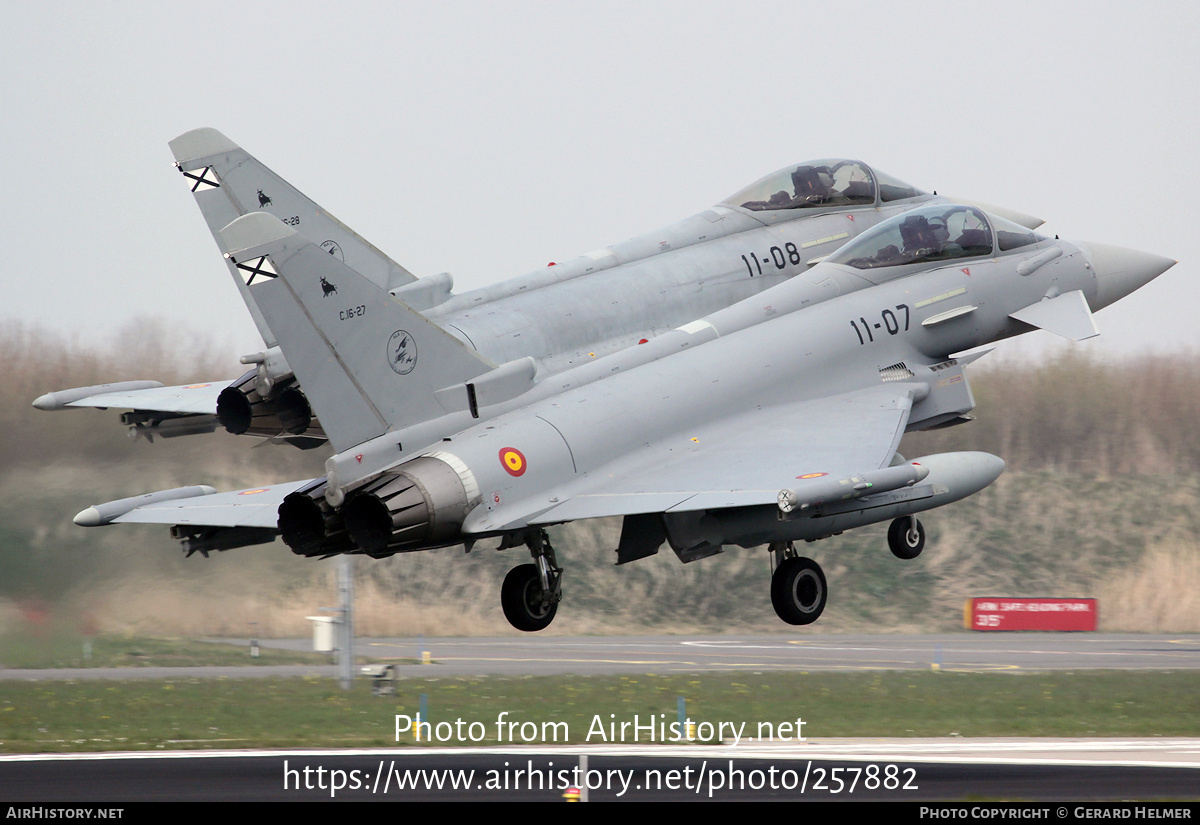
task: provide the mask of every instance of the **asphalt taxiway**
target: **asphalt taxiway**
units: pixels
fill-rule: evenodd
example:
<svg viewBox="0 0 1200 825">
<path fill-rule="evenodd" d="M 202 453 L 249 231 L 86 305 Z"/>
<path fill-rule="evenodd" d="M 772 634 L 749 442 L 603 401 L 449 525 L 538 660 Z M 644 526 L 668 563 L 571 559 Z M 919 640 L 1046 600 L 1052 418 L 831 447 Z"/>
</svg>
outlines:
<svg viewBox="0 0 1200 825">
<path fill-rule="evenodd" d="M 431 676 L 665 673 L 711 671 L 789 671 L 940 670 L 966 672 L 1114 669 L 1121 670 L 1200 670 L 1200 635 L 1068 633 L 965 633 L 924 636 L 892 635 L 769 635 L 598 637 L 366 638 L 356 639 L 357 657 L 387 662 L 395 660 L 399 677 Z M 193 677 L 198 678 L 248 678 L 268 676 L 337 675 L 337 667 L 317 665 L 169 668 L 0 669 L 0 680 L 109 679 Z M 311 651 L 311 639 L 259 640 L 263 647 Z M 247 640 L 213 640 L 248 647 Z M 428 653 L 431 665 L 413 664 Z"/>
<path fill-rule="evenodd" d="M 530 748 L 411 748 L 333 751 L 227 751 L 0 756 L 0 797 L 16 802 L 126 802 L 142 800 L 231 800 L 422 799 L 561 800 L 560 771 L 574 769 L 585 756 L 598 781 L 591 800 L 773 799 L 907 801 L 987 799 L 1056 800 L 1200 799 L 1200 738 L 1043 739 L 810 739 L 803 742 L 720 745 Z M 928 636 L 889 635 L 582 637 L 408 638 L 357 639 L 358 656 L 396 663 L 400 678 L 463 675 L 617 674 L 624 673 L 915 670 L 1006 672 L 1070 670 L 1191 670 L 1200 668 L 1200 635 L 977 633 Z M 335 665 L 0 670 L 3 679 L 160 679 L 337 674 Z M 265 647 L 311 650 L 311 639 L 259 641 Z M 347 784 L 336 793 L 332 786 L 335 775 Z M 409 664 L 428 653 L 432 664 Z M 212 640 L 216 643 L 246 645 L 244 640 Z"/>
<path fill-rule="evenodd" d="M 557 801 L 569 785 L 589 784 L 589 801 L 749 801 L 754 800 L 947 802 L 964 804 L 974 799 L 1071 802 L 1059 819 L 1082 816 L 1072 807 L 1083 801 L 1146 800 L 1196 800 L 1200 795 L 1200 739 L 1042 740 L 827 740 L 781 745 L 498 748 L 248 751 L 9 756 L 0 757 L 0 796 L 9 803 L 124 803 L 140 801 L 389 801 Z M 1159 803 L 1153 810 L 1190 811 L 1192 806 Z"/>
</svg>

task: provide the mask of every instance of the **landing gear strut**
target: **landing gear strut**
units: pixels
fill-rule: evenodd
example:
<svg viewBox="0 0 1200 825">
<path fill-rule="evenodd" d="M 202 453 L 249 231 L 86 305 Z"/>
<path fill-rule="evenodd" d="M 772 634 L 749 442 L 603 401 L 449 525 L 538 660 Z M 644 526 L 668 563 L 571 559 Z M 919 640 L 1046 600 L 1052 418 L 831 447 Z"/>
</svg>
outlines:
<svg viewBox="0 0 1200 825">
<path fill-rule="evenodd" d="M 517 566 L 508 573 L 502 586 L 501 595 L 502 608 L 506 618 L 516 629 L 524 631 L 538 631 L 547 627 L 554 619 L 561 596 L 561 580 L 562 570 L 557 565 L 554 552 L 545 530 L 536 530 L 527 538 L 526 543 L 534 559 L 534 563 Z"/>
<path fill-rule="evenodd" d="M 892 553 L 900 559 L 909 560 L 916 558 L 922 551 L 925 543 L 925 531 L 919 520 L 911 516 L 905 516 L 894 520 L 891 524 L 888 531 L 888 543 Z"/>
<path fill-rule="evenodd" d="M 816 621 L 823 612 L 827 597 L 827 586 L 823 571 L 815 561 L 798 555 L 790 542 L 770 545 L 775 565 L 771 583 L 771 597 L 773 606 L 778 616 L 785 622 L 795 625 L 805 625 Z"/>
</svg>

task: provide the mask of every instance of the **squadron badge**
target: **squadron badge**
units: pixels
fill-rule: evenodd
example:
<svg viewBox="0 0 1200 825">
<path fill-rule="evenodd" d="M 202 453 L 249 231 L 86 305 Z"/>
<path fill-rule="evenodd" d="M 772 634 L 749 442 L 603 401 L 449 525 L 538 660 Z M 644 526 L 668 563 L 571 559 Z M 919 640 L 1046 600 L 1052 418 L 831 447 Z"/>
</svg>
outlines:
<svg viewBox="0 0 1200 825">
<path fill-rule="evenodd" d="M 387 356 L 389 365 L 398 375 L 406 375 L 414 369 L 417 359 L 417 347 L 412 337 L 407 331 L 397 330 L 390 337 L 387 348 Z"/>
</svg>

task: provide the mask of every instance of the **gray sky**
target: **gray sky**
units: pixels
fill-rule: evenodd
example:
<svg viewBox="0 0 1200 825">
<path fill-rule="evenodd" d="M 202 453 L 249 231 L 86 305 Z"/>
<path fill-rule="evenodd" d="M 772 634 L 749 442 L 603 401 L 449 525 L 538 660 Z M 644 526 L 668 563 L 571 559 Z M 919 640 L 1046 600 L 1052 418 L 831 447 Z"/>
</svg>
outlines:
<svg viewBox="0 0 1200 825">
<path fill-rule="evenodd" d="M 187 188 L 172 167 L 167 140 L 198 126 L 216 126 L 417 275 L 453 272 L 458 291 L 529 271 L 691 215 L 777 168 L 808 158 L 854 156 L 922 188 L 1004 205 L 1046 218 L 1048 232 L 1168 254 L 1182 262 L 1148 287 L 1098 316 L 1103 351 L 1127 354 L 1200 346 L 1200 235 L 1194 225 L 1200 104 L 1200 6 L 1194 3 L 1087 3 L 519 2 L 268 3 L 264 2 L 147 3 L 7 2 L 0 70 L 4 117 L 2 217 L 10 230 L 0 318 L 37 325 L 87 343 L 107 342 L 133 319 L 155 319 L 227 342 L 232 356 L 259 348 L 259 341 Z"/>
</svg>

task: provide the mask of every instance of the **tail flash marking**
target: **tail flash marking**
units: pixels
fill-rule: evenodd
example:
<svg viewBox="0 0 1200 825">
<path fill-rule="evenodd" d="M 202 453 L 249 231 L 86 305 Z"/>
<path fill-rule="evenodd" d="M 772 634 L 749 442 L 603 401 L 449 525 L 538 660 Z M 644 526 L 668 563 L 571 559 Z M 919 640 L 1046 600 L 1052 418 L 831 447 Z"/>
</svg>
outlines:
<svg viewBox="0 0 1200 825">
<path fill-rule="evenodd" d="M 218 189 L 221 185 L 217 175 L 211 167 L 205 167 L 198 172 L 179 169 L 185 177 L 193 182 L 190 191 L 194 193 L 199 190 Z"/>
<path fill-rule="evenodd" d="M 235 262 L 237 269 L 242 273 L 242 277 L 247 285 L 254 283 L 256 278 L 265 279 L 271 279 L 279 277 L 270 261 L 265 255 L 251 261 L 244 263 Z"/>
</svg>

